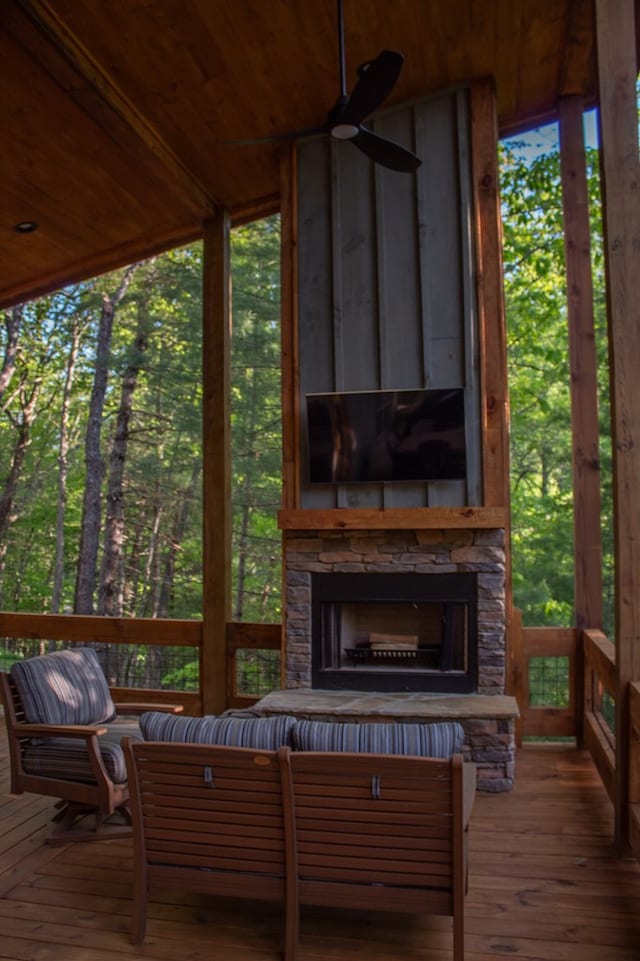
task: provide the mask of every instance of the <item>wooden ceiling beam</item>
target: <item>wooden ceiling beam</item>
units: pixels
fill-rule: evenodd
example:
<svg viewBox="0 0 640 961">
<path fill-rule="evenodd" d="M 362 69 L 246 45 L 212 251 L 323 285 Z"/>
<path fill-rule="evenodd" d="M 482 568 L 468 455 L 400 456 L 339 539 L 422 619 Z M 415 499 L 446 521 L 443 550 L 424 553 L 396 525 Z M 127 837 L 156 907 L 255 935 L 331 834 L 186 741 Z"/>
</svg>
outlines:
<svg viewBox="0 0 640 961">
<path fill-rule="evenodd" d="M 131 161 L 149 167 L 150 154 L 163 169 L 164 179 L 173 190 L 178 190 L 202 219 L 214 214 L 217 205 L 215 200 L 149 122 L 116 85 L 45 0 L 16 0 L 3 15 L 3 26 L 52 77 L 71 99 L 121 146 L 131 154 Z"/>
<path fill-rule="evenodd" d="M 568 19 L 568 27 L 564 58 L 558 85 L 558 98 L 575 95 L 584 97 L 587 92 L 595 89 L 595 56 L 593 10 L 592 0 L 571 0 Z"/>
</svg>

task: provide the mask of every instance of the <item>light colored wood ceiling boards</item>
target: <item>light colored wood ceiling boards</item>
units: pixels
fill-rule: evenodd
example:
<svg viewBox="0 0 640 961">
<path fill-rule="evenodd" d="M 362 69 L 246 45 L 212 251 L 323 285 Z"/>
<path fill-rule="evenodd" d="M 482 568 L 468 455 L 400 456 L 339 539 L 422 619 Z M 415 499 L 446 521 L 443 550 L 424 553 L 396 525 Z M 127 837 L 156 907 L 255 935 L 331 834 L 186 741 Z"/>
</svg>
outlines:
<svg viewBox="0 0 640 961">
<path fill-rule="evenodd" d="M 273 136 L 323 123 L 339 91 L 335 0 L 109 0 L 4 0 L 0 12 L 1 101 L 0 120 L 3 148 L 0 154 L 0 304 L 7 305 L 199 235 L 218 205 L 227 208 L 237 220 L 278 203 L 280 144 L 236 145 L 226 141 Z M 580 92 L 588 101 L 595 98 L 591 3 L 581 0 L 344 0 L 348 86 L 354 86 L 358 65 L 388 47 L 406 55 L 402 74 L 388 101 L 389 107 L 474 77 L 494 75 L 501 128 L 512 130 L 555 114 L 559 94 Z M 12 226 L 28 219 L 40 224 L 36 233 L 17 235 Z"/>
</svg>

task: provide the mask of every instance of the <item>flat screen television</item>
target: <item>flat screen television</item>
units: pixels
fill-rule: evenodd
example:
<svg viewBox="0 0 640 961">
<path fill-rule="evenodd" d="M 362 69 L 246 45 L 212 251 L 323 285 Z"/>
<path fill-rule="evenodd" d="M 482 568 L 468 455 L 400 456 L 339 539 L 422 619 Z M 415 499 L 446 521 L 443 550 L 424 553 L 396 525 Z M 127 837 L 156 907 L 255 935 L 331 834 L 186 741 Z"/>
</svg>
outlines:
<svg viewBox="0 0 640 961">
<path fill-rule="evenodd" d="M 306 398 L 308 461 L 308 475 L 310 484 L 399 482 L 466 479 L 464 392 L 462 388 L 446 389 L 388 390 L 308 394 Z"/>
</svg>

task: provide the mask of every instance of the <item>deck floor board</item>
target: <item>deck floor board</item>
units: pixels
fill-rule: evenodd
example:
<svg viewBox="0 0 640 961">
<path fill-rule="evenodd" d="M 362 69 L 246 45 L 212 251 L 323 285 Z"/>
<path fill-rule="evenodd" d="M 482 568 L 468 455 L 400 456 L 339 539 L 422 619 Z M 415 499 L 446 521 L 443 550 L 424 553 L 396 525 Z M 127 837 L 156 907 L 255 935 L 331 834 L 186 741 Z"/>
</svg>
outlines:
<svg viewBox="0 0 640 961">
<path fill-rule="evenodd" d="M 470 888 L 466 903 L 466 961 L 491 961 L 513 955 L 524 961 L 640 961 L 640 868 L 636 860 L 618 859 L 613 842 L 613 811 L 588 754 L 566 747 L 535 745 L 518 751 L 515 788 L 510 794 L 478 795 L 471 824 Z M 119 840 L 50 847 L 42 842 L 53 806 L 50 800 L 29 796 L 14 798 L 9 793 L 6 741 L 0 730 L 0 961 L 219 961 L 276 961 L 280 957 L 282 922 L 280 908 L 264 904 L 208 899 L 183 891 L 151 896 L 145 946 L 135 947 L 130 942 L 132 862 L 130 842 Z M 452 957 L 451 919 L 305 909 L 303 914 L 299 961 L 446 961 Z"/>
</svg>

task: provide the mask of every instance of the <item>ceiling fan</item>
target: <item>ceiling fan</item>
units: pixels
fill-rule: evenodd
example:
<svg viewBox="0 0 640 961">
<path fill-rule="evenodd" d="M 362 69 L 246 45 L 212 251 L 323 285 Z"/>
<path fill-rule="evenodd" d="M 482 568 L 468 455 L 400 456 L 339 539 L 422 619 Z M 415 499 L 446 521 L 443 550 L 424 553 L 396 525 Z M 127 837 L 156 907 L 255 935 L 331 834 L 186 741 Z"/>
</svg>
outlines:
<svg viewBox="0 0 640 961">
<path fill-rule="evenodd" d="M 336 139 L 350 141 L 375 163 L 395 171 L 412 173 L 421 165 L 421 160 L 415 154 L 398 144 L 380 136 L 365 126 L 364 122 L 380 105 L 387 97 L 396 83 L 404 61 L 403 54 L 389 50 L 382 50 L 374 59 L 361 64 L 358 70 L 358 79 L 350 95 L 347 91 L 343 7 L 343 0 L 337 0 L 340 80 L 340 94 L 322 125 L 258 140 L 232 141 L 237 144 L 252 144 L 282 141 L 323 133 L 328 134 Z"/>
</svg>

